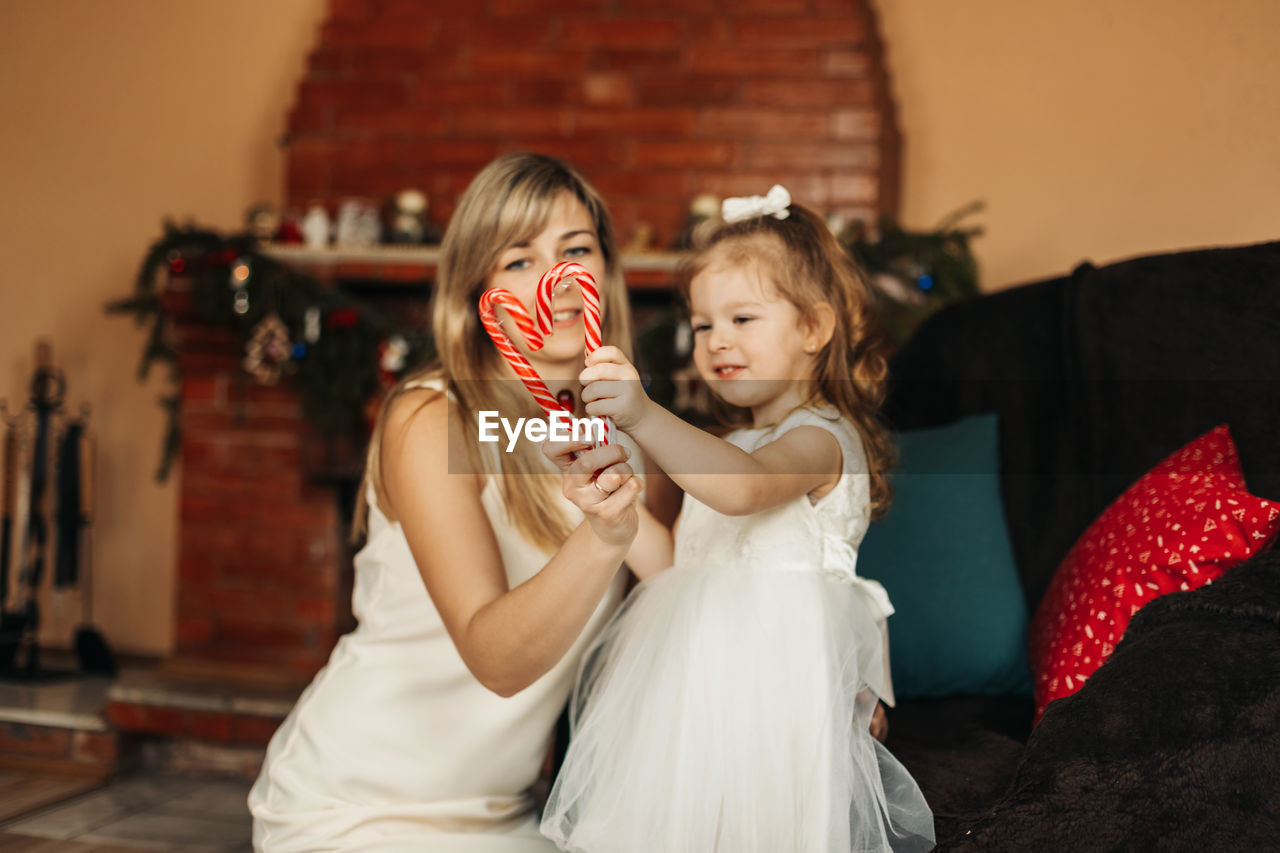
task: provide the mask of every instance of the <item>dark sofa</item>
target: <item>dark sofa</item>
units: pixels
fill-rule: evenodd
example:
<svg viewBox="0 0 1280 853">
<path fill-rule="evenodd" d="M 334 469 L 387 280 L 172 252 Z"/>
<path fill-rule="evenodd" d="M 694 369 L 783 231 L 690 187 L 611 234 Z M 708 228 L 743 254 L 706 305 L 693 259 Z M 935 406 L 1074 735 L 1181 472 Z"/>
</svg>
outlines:
<svg viewBox="0 0 1280 853">
<path fill-rule="evenodd" d="M 1021 587 L 1032 613 L 1071 545 L 1108 504 L 1161 459 L 1221 423 L 1229 424 L 1251 493 L 1280 501 L 1280 243 L 1156 255 L 1097 268 L 1086 263 L 1062 278 L 1030 284 L 950 306 L 931 317 L 893 358 L 886 416 L 897 431 L 937 426 L 977 413 L 997 413 L 1004 512 Z M 1280 840 L 1280 680 L 1280 555 L 1263 552 L 1207 588 L 1160 598 L 1141 610 L 1111 658 L 1079 693 L 1052 704 L 1032 735 L 1029 697 L 963 697 L 903 702 L 891 713 L 890 748 L 913 773 L 934 809 L 940 849 L 989 850 L 1270 849 Z"/>
</svg>

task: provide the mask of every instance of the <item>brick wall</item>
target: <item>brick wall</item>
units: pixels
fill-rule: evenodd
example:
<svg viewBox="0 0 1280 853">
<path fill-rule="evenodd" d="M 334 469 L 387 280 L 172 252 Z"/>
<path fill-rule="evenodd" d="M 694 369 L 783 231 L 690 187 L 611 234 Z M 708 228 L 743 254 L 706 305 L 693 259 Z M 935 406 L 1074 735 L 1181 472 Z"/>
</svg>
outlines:
<svg viewBox="0 0 1280 853">
<path fill-rule="evenodd" d="M 44 774 L 107 777 L 132 761 L 138 751 L 135 739 L 110 730 L 92 730 L 49 724 L 9 721 L 0 721 L 0 767 L 7 771 L 29 768 Z M 5 817 L 13 817 L 11 810 Z"/>
<path fill-rule="evenodd" d="M 326 661 L 348 607 L 342 599 L 349 594 L 339 560 L 343 545 L 335 490 L 308 482 L 303 452 L 319 440 L 307 430 L 295 393 L 282 388 L 257 385 L 240 371 L 237 337 L 190 320 L 182 279 L 172 281 L 166 296 L 178 314 L 177 343 L 183 375 L 180 513 L 175 645 L 180 658 L 240 665 L 247 670 L 281 670 L 309 676 Z"/>
<path fill-rule="evenodd" d="M 624 242 L 640 221 L 652 226 L 660 249 L 678 232 L 692 195 L 764 193 L 775 181 L 787 185 L 795 198 L 820 210 L 867 218 L 896 209 L 898 190 L 899 141 L 872 10 L 866 0 L 486 0 L 334 0 L 288 120 L 288 200 L 298 206 L 320 199 L 333 206 L 346 195 L 381 199 L 409 185 L 426 190 L 432 199 L 431 219 L 445 224 L 461 191 L 478 168 L 502 151 L 525 149 L 560 155 L 582 167 L 610 202 Z"/>
</svg>

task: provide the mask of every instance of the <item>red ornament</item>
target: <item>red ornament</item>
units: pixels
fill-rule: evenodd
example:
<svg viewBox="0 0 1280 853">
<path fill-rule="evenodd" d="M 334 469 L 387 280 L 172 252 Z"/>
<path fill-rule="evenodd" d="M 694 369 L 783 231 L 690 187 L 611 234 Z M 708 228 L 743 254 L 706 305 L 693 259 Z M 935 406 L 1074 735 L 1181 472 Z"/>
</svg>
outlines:
<svg viewBox="0 0 1280 853">
<path fill-rule="evenodd" d="M 285 243 L 300 243 L 304 242 L 304 238 L 300 228 L 296 220 L 290 217 L 281 225 L 274 238 L 276 242 Z"/>
<path fill-rule="evenodd" d="M 212 250 L 205 255 L 204 260 L 206 265 L 211 267 L 228 266 L 235 256 L 235 252 L 231 252 L 228 257 L 228 250 L 223 249 L 221 250 Z"/>
<path fill-rule="evenodd" d="M 331 329 L 348 329 L 356 327 L 360 321 L 360 315 L 356 310 L 348 308 L 342 308 L 330 312 L 326 319 L 326 326 Z"/>
<path fill-rule="evenodd" d="M 170 259 L 169 264 L 170 272 L 175 275 L 179 275 L 183 274 L 186 268 L 186 262 L 184 258 L 180 256 Z"/>
</svg>

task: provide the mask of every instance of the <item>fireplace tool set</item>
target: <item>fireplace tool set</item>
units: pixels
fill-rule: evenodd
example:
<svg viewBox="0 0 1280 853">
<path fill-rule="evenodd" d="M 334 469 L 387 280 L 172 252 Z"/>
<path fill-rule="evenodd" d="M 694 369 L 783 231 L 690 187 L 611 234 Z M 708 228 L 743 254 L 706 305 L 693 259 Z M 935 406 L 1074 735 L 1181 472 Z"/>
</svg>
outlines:
<svg viewBox="0 0 1280 853">
<path fill-rule="evenodd" d="M 52 572 L 53 586 L 60 590 L 79 585 L 84 619 L 73 640 L 81 671 L 111 675 L 116 670 L 114 657 L 101 633 L 92 626 L 89 526 L 92 516 L 94 446 L 87 430 L 88 406 L 84 406 L 79 417 L 68 419 L 63 409 L 67 386 L 62 372 L 53 366 L 52 348 L 46 340 L 36 345 L 36 357 L 26 409 L 11 416 L 5 403 L 0 400 L 0 415 L 4 422 L 2 515 L 0 519 L 0 677 L 19 680 L 45 680 L 54 675 L 41 667 L 39 658 L 40 594 L 46 574 Z"/>
</svg>

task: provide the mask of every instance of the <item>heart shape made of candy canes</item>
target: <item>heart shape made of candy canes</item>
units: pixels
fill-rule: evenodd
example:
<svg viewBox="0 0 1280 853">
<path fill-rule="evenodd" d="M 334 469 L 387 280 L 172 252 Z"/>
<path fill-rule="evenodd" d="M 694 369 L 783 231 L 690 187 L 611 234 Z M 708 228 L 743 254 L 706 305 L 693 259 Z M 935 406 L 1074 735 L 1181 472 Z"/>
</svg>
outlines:
<svg viewBox="0 0 1280 853">
<path fill-rule="evenodd" d="M 593 276 L 578 263 L 562 262 L 549 269 L 538 282 L 535 300 L 537 324 L 530 318 L 523 304 L 510 292 L 501 288 L 489 288 L 480 297 L 479 310 L 482 323 L 497 348 L 546 414 L 551 417 L 554 412 L 574 412 L 557 400 L 525 356 L 516 347 L 497 317 L 496 309 L 500 304 L 512 319 L 530 351 L 539 351 L 553 328 L 553 302 L 555 289 L 565 279 L 574 278 L 582 292 L 584 317 L 584 342 L 588 354 L 601 346 L 601 316 L 599 292 Z M 607 419 L 603 444 L 612 443 L 615 426 Z"/>
</svg>

